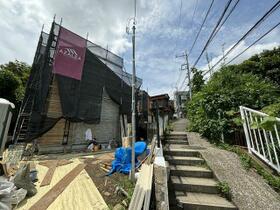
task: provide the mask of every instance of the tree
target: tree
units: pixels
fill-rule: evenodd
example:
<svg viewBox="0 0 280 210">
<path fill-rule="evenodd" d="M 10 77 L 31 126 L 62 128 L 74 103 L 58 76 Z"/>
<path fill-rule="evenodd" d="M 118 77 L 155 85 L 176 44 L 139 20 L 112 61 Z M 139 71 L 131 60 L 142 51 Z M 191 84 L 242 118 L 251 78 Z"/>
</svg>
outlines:
<svg viewBox="0 0 280 210">
<path fill-rule="evenodd" d="M 0 98 L 4 98 L 10 101 L 15 104 L 16 107 L 14 111 L 13 110 L 13 115 L 11 124 L 9 132 L 11 134 L 14 128 L 20 107 L 21 102 L 23 99 L 25 91 L 25 87 L 28 80 L 31 68 L 28 64 L 15 60 L 17 61 L 7 63 L 7 64 L 0 65 Z"/>
<path fill-rule="evenodd" d="M 199 92 L 202 88 L 204 84 L 205 80 L 203 78 L 202 71 L 198 71 L 196 68 L 192 68 L 193 77 L 192 78 L 191 82 L 192 92 L 194 93 Z"/>
<path fill-rule="evenodd" d="M 263 79 L 251 73 L 236 74 L 232 66 L 229 67 L 224 67 L 218 72 L 214 73 L 210 80 L 200 91 L 196 93 L 188 104 L 188 118 L 190 122 L 190 129 L 200 133 L 211 140 L 218 141 L 222 132 L 229 141 L 233 132 L 243 129 L 236 123 L 237 121 L 238 113 L 240 105 L 259 110 L 268 105 L 278 102 L 280 97 L 278 87 L 271 82 Z"/>
<path fill-rule="evenodd" d="M 10 61 L 10 62 L 6 64 L 0 65 L 0 70 L 9 71 L 15 74 L 21 81 L 23 86 L 25 87 L 27 80 L 28 80 L 31 68 L 29 65 L 23 62 L 21 62 L 17 60 L 16 60 L 13 62 Z"/>
<path fill-rule="evenodd" d="M 266 50 L 259 54 L 253 56 L 247 60 L 238 65 L 234 65 L 236 72 L 245 73 L 252 73 L 257 75 L 263 78 L 265 78 L 270 80 L 276 84 L 280 85 L 280 47 L 278 47 L 271 50 Z"/>
<path fill-rule="evenodd" d="M 17 61 L 7 63 L 7 64 L 0 65 L 0 96 L 1 98 L 5 98 L 16 104 L 22 100 L 24 96 L 25 87 L 29 76 L 31 67 L 27 64 L 16 60 Z"/>
<path fill-rule="evenodd" d="M 22 84 L 20 79 L 13 73 L 9 71 L 1 70 L 0 73 L 0 97 L 3 98 L 4 98 L 14 103 L 18 102 L 19 101 L 21 97 L 20 88 L 19 88 L 21 85 Z"/>
</svg>

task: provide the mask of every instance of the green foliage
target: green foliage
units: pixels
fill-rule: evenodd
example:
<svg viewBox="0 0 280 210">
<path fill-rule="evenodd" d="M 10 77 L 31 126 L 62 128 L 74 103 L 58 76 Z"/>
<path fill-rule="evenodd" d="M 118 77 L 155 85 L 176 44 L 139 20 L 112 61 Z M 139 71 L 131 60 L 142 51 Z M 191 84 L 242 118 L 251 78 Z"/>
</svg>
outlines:
<svg viewBox="0 0 280 210">
<path fill-rule="evenodd" d="M 225 198 L 230 199 L 230 188 L 227 182 L 223 181 L 222 182 L 218 182 L 217 186 L 219 191 L 220 192 L 222 196 L 227 197 Z"/>
<path fill-rule="evenodd" d="M 235 70 L 240 73 L 252 73 L 257 75 L 263 78 L 266 78 L 272 81 L 276 84 L 280 85 L 280 47 L 278 47 L 271 50 L 267 50 L 257 55 L 252 56 L 251 58 L 238 65 L 234 65 Z"/>
<path fill-rule="evenodd" d="M 280 177 L 272 174 L 265 169 L 257 162 L 253 159 L 251 157 L 248 153 L 236 146 L 232 146 L 228 144 L 219 143 L 215 145 L 217 146 L 217 147 L 228 151 L 236 153 L 240 158 L 241 163 L 243 167 L 247 170 L 251 169 L 252 168 L 256 170 L 256 172 L 264 178 L 268 184 L 278 192 L 280 192 Z"/>
<path fill-rule="evenodd" d="M 195 94 L 192 99 L 187 105 L 188 113 L 188 118 L 190 122 L 190 130 L 198 132 L 209 139 L 216 142 L 219 140 L 222 133 L 226 136 L 228 136 L 235 131 L 241 130 L 242 121 L 239 115 L 239 107 L 240 105 L 249 107 L 258 110 L 270 104 L 274 103 L 279 100 L 280 95 L 278 91 L 278 87 L 272 83 L 262 79 L 250 73 L 236 74 L 231 66 L 223 68 L 212 76 L 209 82 L 203 87 L 201 91 Z"/>
<path fill-rule="evenodd" d="M 277 122 L 275 117 L 267 116 L 269 117 L 264 117 L 263 121 L 260 123 L 260 127 L 264 129 L 265 130 L 270 130 L 270 131 L 274 130 L 274 127 L 273 127 L 275 124 Z"/>
<path fill-rule="evenodd" d="M 266 106 L 262 109 L 262 111 L 271 116 L 278 117 L 280 117 L 280 102 L 276 102 L 276 103 Z"/>
<path fill-rule="evenodd" d="M 261 122 L 255 122 L 255 121 L 250 125 L 252 129 L 259 129 L 259 128 L 263 129 L 267 131 L 274 131 L 274 126 L 277 122 L 276 118 L 271 116 L 267 116 L 266 118 L 265 116 Z"/>
<path fill-rule="evenodd" d="M 278 192 L 280 192 L 280 177 L 275 176 L 263 169 L 260 165 L 256 164 L 255 163 L 254 167 L 259 175 L 260 175 L 265 179 L 267 183 L 271 186 Z"/>
<path fill-rule="evenodd" d="M 24 95 L 25 88 L 30 72 L 30 67 L 26 63 L 20 62 L 16 60 L 15 62 L 9 62 L 8 64 L 0 65 L 0 97 L 3 98 L 7 99 L 16 104 L 23 99 Z"/>
<path fill-rule="evenodd" d="M 241 163 L 243 167 L 247 170 L 250 170 L 248 169 L 252 168 L 252 158 L 250 156 L 243 154 L 241 154 L 240 157 Z"/>
<path fill-rule="evenodd" d="M 129 204 L 130 202 L 134 191 L 135 185 L 131 180 L 130 181 L 127 177 L 123 179 L 119 184 L 128 194 L 127 200 Z"/>
<path fill-rule="evenodd" d="M 19 101 L 21 97 L 21 89 L 20 91 L 21 82 L 19 78 L 13 73 L 9 71 L 0 71 L 0 97 L 3 98 L 7 99 L 13 102 Z"/>
<path fill-rule="evenodd" d="M 202 71 L 199 71 L 195 68 L 192 69 L 193 76 L 191 81 L 192 91 L 194 93 L 199 92 L 202 88 L 204 84 L 205 80 L 203 78 Z"/>
<path fill-rule="evenodd" d="M 26 64 L 27 63 L 20 62 L 16 60 L 17 61 L 11 62 L 7 63 L 9 64 L 0 65 L 0 98 L 4 98 L 10 101 L 15 104 L 16 108 L 14 111 L 10 128 L 10 133 L 11 133 L 14 127 L 19 110 L 20 104 L 20 103 L 23 99 L 25 91 L 25 87 L 29 77 L 31 67 Z"/>
</svg>

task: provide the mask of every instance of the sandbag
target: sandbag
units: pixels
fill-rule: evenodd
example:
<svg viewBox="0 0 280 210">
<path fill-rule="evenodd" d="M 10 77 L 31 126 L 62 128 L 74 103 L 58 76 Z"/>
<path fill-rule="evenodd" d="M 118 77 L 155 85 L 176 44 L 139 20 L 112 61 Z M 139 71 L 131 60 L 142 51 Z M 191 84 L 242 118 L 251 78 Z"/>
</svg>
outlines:
<svg viewBox="0 0 280 210">
<path fill-rule="evenodd" d="M 18 170 L 14 178 L 14 183 L 17 188 L 22 188 L 26 190 L 27 190 L 27 196 L 32 196 L 36 194 L 37 192 L 37 190 L 30 177 L 30 164 L 28 163 L 26 164 Z"/>
<path fill-rule="evenodd" d="M 11 200 L 11 196 L 12 190 L 15 188 L 14 183 L 7 181 L 0 181 L 0 209 L 3 210 L 11 210 L 12 208 Z"/>
<path fill-rule="evenodd" d="M 25 198 L 27 194 L 27 190 L 26 190 L 22 188 L 21 189 L 15 190 L 11 193 L 11 204 L 17 205 Z"/>
</svg>

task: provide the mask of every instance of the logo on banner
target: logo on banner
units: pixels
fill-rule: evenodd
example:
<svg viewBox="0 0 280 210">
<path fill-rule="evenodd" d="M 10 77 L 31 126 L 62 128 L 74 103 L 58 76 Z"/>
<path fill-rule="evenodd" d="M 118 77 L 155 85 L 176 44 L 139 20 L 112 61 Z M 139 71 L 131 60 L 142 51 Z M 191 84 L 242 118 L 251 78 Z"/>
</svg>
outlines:
<svg viewBox="0 0 280 210">
<path fill-rule="evenodd" d="M 66 56 L 75 60 L 81 60 L 81 56 L 79 56 L 75 49 L 67 47 L 63 47 L 65 48 L 61 48 L 59 51 L 59 53 L 60 53 L 65 56 Z"/>
<path fill-rule="evenodd" d="M 86 40 L 72 32 L 62 27 L 61 26 L 59 36 L 58 38 L 57 49 L 54 61 L 53 72 L 60 75 L 78 80 L 81 80 L 82 76 L 83 67 L 85 59 L 86 47 Z"/>
</svg>

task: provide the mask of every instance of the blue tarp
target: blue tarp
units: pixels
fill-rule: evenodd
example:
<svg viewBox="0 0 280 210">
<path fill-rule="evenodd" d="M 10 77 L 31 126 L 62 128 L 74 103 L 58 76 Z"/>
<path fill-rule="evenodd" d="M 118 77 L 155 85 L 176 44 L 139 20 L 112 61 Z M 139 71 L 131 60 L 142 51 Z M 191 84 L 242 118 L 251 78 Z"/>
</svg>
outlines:
<svg viewBox="0 0 280 210">
<path fill-rule="evenodd" d="M 115 158 L 112 162 L 112 166 L 111 171 L 107 174 L 110 175 L 114 173 L 114 172 L 118 172 L 126 174 L 129 174 L 131 167 L 131 147 L 123 148 L 125 147 L 119 147 L 121 148 L 117 148 L 115 152 Z M 142 142 L 136 142 L 135 145 L 135 163 L 136 167 L 138 166 L 139 162 L 137 158 L 137 157 L 145 152 L 147 148 L 147 144 L 146 143 L 141 141 Z"/>
</svg>

